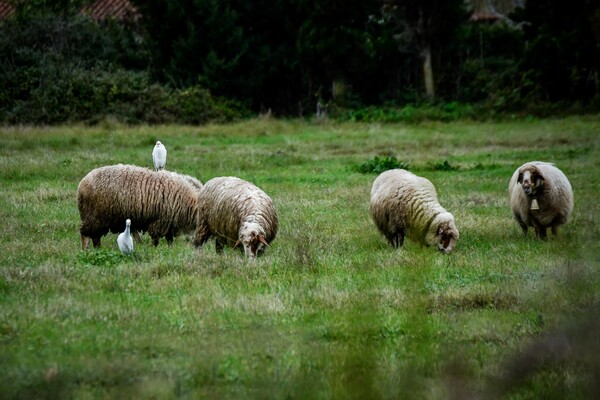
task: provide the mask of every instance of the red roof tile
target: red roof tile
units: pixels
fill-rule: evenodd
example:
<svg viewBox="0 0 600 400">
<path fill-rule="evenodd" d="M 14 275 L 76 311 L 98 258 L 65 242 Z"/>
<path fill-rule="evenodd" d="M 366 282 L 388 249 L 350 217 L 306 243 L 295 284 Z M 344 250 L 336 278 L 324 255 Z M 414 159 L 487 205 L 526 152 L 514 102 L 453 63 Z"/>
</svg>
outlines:
<svg viewBox="0 0 600 400">
<path fill-rule="evenodd" d="M 97 20 L 112 19 L 132 21 L 135 22 L 141 17 L 137 7 L 127 0 L 98 0 L 93 3 L 83 8 L 81 12 Z"/>
<path fill-rule="evenodd" d="M 15 7 L 9 3 L 5 1 L 0 1 L 0 20 L 8 18 L 12 16 L 15 12 Z"/>
</svg>

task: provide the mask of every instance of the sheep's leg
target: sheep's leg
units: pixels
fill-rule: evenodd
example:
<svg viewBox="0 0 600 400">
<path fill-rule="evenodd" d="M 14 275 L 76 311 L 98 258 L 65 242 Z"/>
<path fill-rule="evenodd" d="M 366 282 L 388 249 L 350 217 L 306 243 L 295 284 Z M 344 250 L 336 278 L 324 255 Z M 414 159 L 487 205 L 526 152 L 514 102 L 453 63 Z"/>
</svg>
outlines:
<svg viewBox="0 0 600 400">
<path fill-rule="evenodd" d="M 92 241 L 94 249 L 95 248 L 100 248 L 101 246 L 101 241 L 100 237 L 92 237 Z"/>
<path fill-rule="evenodd" d="M 81 235 L 81 240 L 82 250 L 86 250 L 90 247 L 89 246 L 90 237 L 86 236 L 82 234 Z"/>
<path fill-rule="evenodd" d="M 222 238 L 216 238 L 215 241 L 215 245 L 216 253 L 220 254 L 221 253 L 223 252 L 224 246 L 225 244 Z"/>
<path fill-rule="evenodd" d="M 522 230 L 523 235 L 526 236 L 528 230 L 528 226 L 524 222 L 520 216 L 515 214 L 515 219 L 521 228 Z"/>
<path fill-rule="evenodd" d="M 536 233 L 536 237 L 541 240 L 546 240 L 547 238 L 547 228 L 542 226 L 538 224 L 535 224 L 534 228 Z"/>
<path fill-rule="evenodd" d="M 155 247 L 158 246 L 160 238 L 160 236 L 152 236 L 151 234 L 152 240 L 152 242 Z"/>
<path fill-rule="evenodd" d="M 209 240 L 211 236 L 211 232 L 209 228 L 207 223 L 202 221 L 197 224 L 197 226 L 194 235 L 193 245 L 197 248 L 201 247 L 205 242 Z"/>
<path fill-rule="evenodd" d="M 388 241 L 388 242 L 393 248 L 397 249 L 398 247 L 402 247 L 404 239 L 404 233 L 403 231 L 399 231 L 394 234 L 387 235 L 386 237 Z"/>
<path fill-rule="evenodd" d="M 551 231 L 554 237 L 555 235 L 555 238 L 558 234 L 558 227 L 562 224 L 566 223 L 567 222 L 567 218 L 561 215 L 560 215 L 554 219 L 551 224 Z"/>
<path fill-rule="evenodd" d="M 174 238 L 173 232 L 170 232 L 165 235 L 165 236 L 168 246 L 172 246 Z"/>
<path fill-rule="evenodd" d="M 132 235 L 136 243 L 141 243 L 142 241 L 141 235 L 139 231 L 135 230 L 132 233 Z"/>
</svg>

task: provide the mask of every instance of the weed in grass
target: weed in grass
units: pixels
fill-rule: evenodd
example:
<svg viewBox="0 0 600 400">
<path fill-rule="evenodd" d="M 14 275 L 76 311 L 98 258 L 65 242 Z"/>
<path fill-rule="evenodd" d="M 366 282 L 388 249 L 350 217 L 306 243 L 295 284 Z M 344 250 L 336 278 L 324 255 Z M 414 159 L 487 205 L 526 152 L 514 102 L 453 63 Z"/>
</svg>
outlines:
<svg viewBox="0 0 600 400">
<path fill-rule="evenodd" d="M 128 259 L 127 257 L 114 250 L 95 249 L 91 250 L 78 252 L 78 258 L 81 263 L 85 265 L 98 266 L 109 268 L 114 267 L 122 263 Z M 135 257 L 135 254 L 130 257 L 131 258 Z"/>
<path fill-rule="evenodd" d="M 385 171 L 398 168 L 403 169 L 409 170 L 411 168 L 408 164 L 398 160 L 395 155 L 384 155 L 380 156 L 376 156 L 372 159 L 354 168 L 356 171 L 365 174 L 379 174 Z"/>
<path fill-rule="evenodd" d="M 428 163 L 429 166 L 432 170 L 437 171 L 456 171 L 460 169 L 458 166 L 451 165 L 447 160 L 442 161 L 444 162 L 436 163 Z"/>
</svg>

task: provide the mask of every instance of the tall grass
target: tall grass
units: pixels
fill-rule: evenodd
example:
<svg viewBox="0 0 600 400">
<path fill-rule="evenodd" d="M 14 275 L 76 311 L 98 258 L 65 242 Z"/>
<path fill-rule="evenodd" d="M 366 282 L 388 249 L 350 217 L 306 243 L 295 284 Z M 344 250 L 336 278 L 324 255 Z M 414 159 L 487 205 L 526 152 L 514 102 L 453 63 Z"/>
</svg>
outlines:
<svg viewBox="0 0 600 400">
<path fill-rule="evenodd" d="M 458 122 L 411 125 L 312 123 L 300 121 L 257 120 L 227 125 L 130 127 L 106 123 L 97 127 L 3 128 L 0 132 L 0 318 L 1 398 L 181 398 L 464 398 L 468 396 L 514 398 L 589 398 L 595 391 L 599 368 L 597 336 L 598 326 L 599 279 L 599 122 L 591 117 L 487 123 Z M 151 148 L 160 139 L 168 148 L 167 169 L 193 175 L 204 181 L 216 176 L 235 175 L 254 182 L 273 198 L 280 217 L 280 232 L 265 256 L 251 263 L 231 249 L 217 256 L 210 241 L 197 253 L 183 236 L 154 248 L 147 236 L 136 248 L 136 257 L 121 257 L 113 234 L 104 237 L 101 250 L 80 251 L 76 190 L 79 180 L 92 168 L 118 162 L 151 167 Z M 360 166 L 391 155 L 436 185 L 441 204 L 454 214 L 462 237 L 454 254 L 443 255 L 409 241 L 398 251 L 389 248 L 367 215 L 370 186 L 376 175 L 358 172 Z M 524 162 L 536 159 L 553 162 L 566 173 L 575 189 L 575 209 L 571 220 L 560 232 L 559 238 L 541 242 L 522 235 L 508 208 L 507 185 L 512 172 Z"/>
</svg>

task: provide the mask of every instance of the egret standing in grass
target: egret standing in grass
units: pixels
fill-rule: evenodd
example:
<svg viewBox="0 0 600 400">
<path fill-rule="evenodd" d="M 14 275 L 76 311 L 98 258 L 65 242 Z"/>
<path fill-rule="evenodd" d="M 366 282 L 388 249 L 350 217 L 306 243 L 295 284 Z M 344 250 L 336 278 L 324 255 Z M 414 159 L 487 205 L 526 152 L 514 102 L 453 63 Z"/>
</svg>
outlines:
<svg viewBox="0 0 600 400">
<path fill-rule="evenodd" d="M 117 239 L 117 243 L 122 254 L 125 255 L 130 255 L 133 251 L 134 245 L 132 237 L 130 232 L 131 220 L 127 218 L 126 222 L 126 226 L 125 231 L 120 234 Z"/>
<path fill-rule="evenodd" d="M 164 145 L 159 141 L 157 141 L 152 153 L 153 160 L 154 166 L 156 171 L 159 171 L 165 168 L 166 163 L 167 151 Z"/>
</svg>

